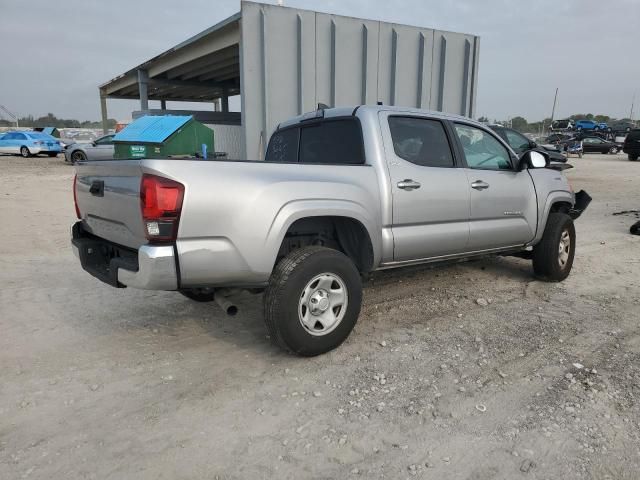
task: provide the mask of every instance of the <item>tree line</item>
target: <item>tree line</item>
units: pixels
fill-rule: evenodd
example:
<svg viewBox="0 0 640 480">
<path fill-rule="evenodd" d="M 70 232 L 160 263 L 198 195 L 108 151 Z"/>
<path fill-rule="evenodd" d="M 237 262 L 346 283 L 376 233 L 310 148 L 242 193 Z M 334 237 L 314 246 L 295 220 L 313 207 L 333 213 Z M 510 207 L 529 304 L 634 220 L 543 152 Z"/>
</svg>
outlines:
<svg viewBox="0 0 640 480">
<path fill-rule="evenodd" d="M 56 117 L 53 113 L 46 114 L 48 115 L 35 118 L 31 115 L 18 118 L 19 127 L 45 127 L 68 128 L 102 128 L 102 121 L 90 121 L 88 120 L 82 121 L 74 119 L 64 119 Z M 12 120 L 0 119 L 0 126 L 7 127 L 15 126 L 15 121 Z M 117 122 L 115 119 L 107 119 L 108 128 L 113 129 Z"/>
<path fill-rule="evenodd" d="M 523 116 L 517 116 L 507 120 L 496 120 L 490 121 L 487 117 L 483 116 L 477 120 L 483 123 L 496 123 L 507 126 L 524 133 L 540 133 L 544 132 L 548 129 L 552 122 L 551 118 L 546 118 L 541 121 L 529 123 Z M 616 119 L 607 115 L 587 113 L 588 114 L 574 114 L 568 117 L 561 117 L 554 119 L 557 120 L 563 119 L 580 120 L 592 120 L 599 123 L 631 122 L 630 118 Z"/>
</svg>

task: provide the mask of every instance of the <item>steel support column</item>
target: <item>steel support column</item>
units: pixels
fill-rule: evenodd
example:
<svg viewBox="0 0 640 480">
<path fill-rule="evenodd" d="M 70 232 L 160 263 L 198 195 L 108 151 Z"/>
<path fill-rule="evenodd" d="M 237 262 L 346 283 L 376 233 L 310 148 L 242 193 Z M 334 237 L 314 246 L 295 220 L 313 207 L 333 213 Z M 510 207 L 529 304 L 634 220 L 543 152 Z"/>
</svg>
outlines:
<svg viewBox="0 0 640 480">
<path fill-rule="evenodd" d="M 148 104 L 148 74 L 146 70 L 140 69 L 138 72 L 138 84 L 140 100 L 140 107 L 143 112 L 149 109 Z"/>
<path fill-rule="evenodd" d="M 101 117 L 103 133 L 106 134 L 108 133 L 108 122 L 107 101 L 106 103 L 107 98 L 104 92 L 100 91 L 100 97 Z"/>
</svg>

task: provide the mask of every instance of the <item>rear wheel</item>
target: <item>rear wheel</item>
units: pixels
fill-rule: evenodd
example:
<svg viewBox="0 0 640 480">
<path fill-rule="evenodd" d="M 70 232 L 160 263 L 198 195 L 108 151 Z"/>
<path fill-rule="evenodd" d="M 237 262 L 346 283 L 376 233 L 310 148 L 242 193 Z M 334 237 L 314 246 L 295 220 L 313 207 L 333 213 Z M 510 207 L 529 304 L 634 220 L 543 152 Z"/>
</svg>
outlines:
<svg viewBox="0 0 640 480">
<path fill-rule="evenodd" d="M 353 262 L 345 255 L 339 251 L 323 247 L 312 246 L 298 249 L 288 255 L 277 264 L 271 276 L 264 298 L 264 316 L 272 341 L 289 352 L 304 356 L 313 356 L 325 353 L 339 346 L 348 336 L 355 325 L 361 308 L 362 288 L 360 275 Z"/>
<path fill-rule="evenodd" d="M 20 149 L 20 155 L 25 158 L 27 158 L 31 156 L 31 153 L 28 148 L 29 147 L 23 146 Z"/>
<path fill-rule="evenodd" d="M 209 302 L 213 301 L 215 297 L 213 289 L 207 288 L 196 288 L 192 289 L 179 290 L 181 294 L 186 297 L 197 302 Z"/>
<path fill-rule="evenodd" d="M 628 156 L 628 160 L 631 161 L 637 161 L 638 159 L 638 155 L 636 154 L 629 154 Z"/>
<path fill-rule="evenodd" d="M 73 163 L 84 161 L 87 159 L 86 155 L 81 151 L 74 151 L 71 155 L 72 164 Z"/>
<path fill-rule="evenodd" d="M 554 212 L 549 214 L 549 216 L 542 239 L 533 249 L 533 268 L 535 273 L 540 279 L 552 282 L 557 282 L 566 279 L 571 270 L 575 253 L 576 236 L 573 221 L 566 213 Z"/>
</svg>

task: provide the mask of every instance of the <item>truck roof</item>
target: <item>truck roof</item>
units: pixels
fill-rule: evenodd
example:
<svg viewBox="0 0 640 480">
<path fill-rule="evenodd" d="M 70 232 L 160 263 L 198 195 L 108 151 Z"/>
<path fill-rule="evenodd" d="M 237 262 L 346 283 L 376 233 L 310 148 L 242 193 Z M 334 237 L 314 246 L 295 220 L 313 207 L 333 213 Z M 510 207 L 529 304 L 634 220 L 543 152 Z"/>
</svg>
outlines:
<svg viewBox="0 0 640 480">
<path fill-rule="evenodd" d="M 323 108 L 300 115 L 292 118 L 279 124 L 278 129 L 297 124 L 310 119 L 317 118 L 325 118 L 342 117 L 355 115 L 359 116 L 366 113 L 373 114 L 380 112 L 394 112 L 411 115 L 411 114 L 428 115 L 433 117 L 451 120 L 463 120 L 484 127 L 484 125 L 472 119 L 463 116 L 436 111 L 409 107 L 384 105 L 360 105 L 344 107 Z"/>
</svg>

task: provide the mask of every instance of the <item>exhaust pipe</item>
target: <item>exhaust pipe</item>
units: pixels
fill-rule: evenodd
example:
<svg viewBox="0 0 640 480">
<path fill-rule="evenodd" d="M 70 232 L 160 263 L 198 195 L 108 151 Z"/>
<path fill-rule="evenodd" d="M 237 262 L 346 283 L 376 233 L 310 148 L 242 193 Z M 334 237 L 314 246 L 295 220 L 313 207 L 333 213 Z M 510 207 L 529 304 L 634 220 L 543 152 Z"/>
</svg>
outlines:
<svg viewBox="0 0 640 480">
<path fill-rule="evenodd" d="M 227 289 L 220 289 L 215 292 L 214 299 L 216 303 L 227 315 L 231 316 L 235 316 L 238 312 L 238 307 L 232 302 L 228 299 L 227 295 L 230 295 L 232 292 Z"/>
</svg>

